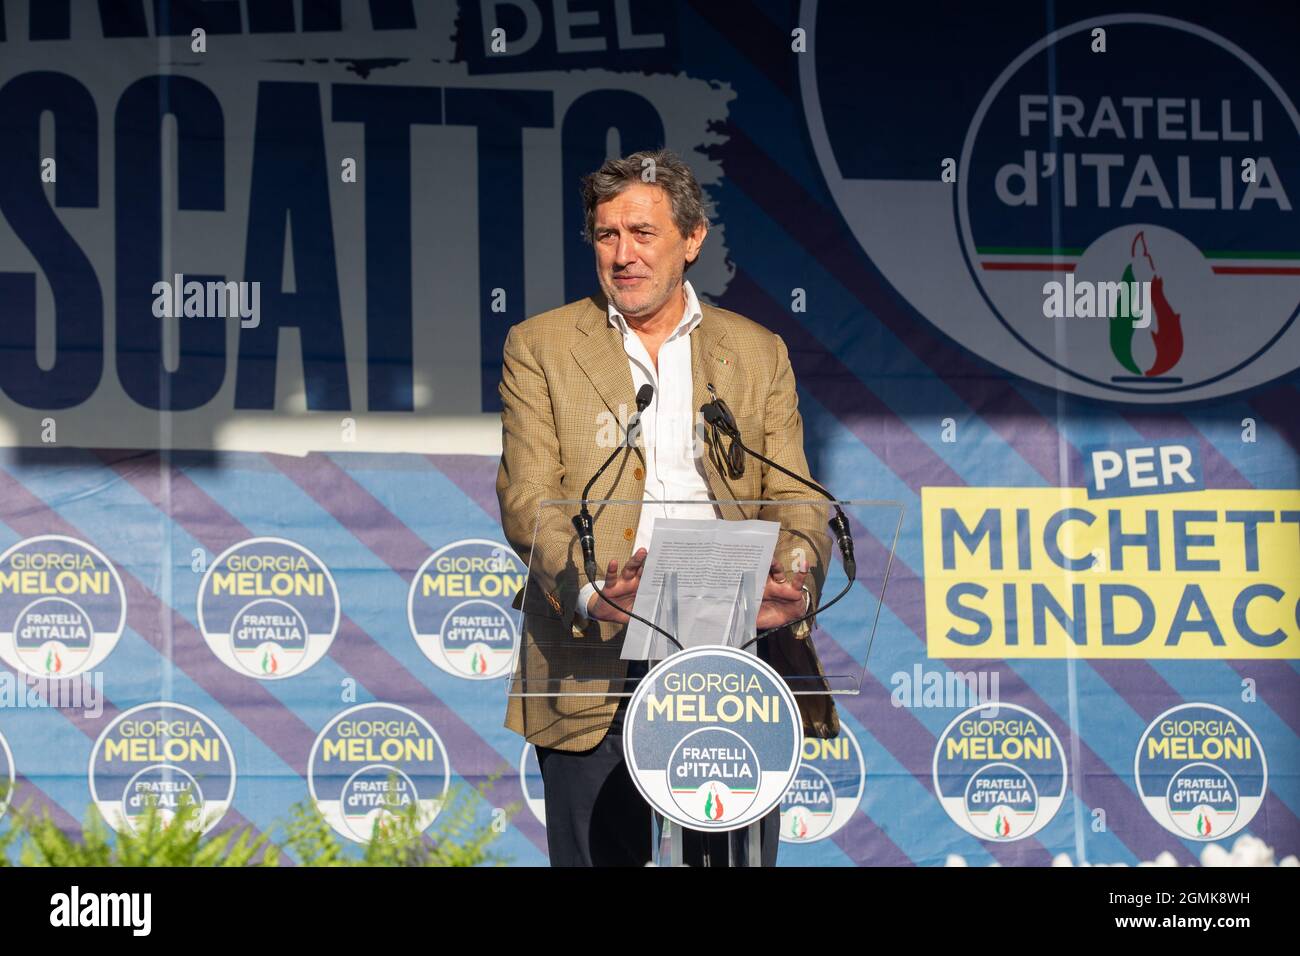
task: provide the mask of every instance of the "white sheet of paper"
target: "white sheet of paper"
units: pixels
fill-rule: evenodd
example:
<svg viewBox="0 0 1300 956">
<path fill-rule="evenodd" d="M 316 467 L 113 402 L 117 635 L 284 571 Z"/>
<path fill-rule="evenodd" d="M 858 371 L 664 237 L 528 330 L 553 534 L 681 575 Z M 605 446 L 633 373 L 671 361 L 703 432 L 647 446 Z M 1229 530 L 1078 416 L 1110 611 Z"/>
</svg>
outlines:
<svg viewBox="0 0 1300 956">
<path fill-rule="evenodd" d="M 764 520 L 680 519 L 659 518 L 655 523 L 633 611 L 673 632 L 683 648 L 727 643 L 732 633 L 753 637 L 758 610 L 780 530 L 780 522 Z M 629 623 L 621 657 L 630 660 L 662 660 L 674 648 L 662 635 L 634 619 Z M 676 574 L 677 586 L 676 629 L 661 621 L 661 599 L 670 600 L 663 590 L 667 575 Z M 739 602 L 744 619 L 736 620 L 738 598 Z"/>
</svg>

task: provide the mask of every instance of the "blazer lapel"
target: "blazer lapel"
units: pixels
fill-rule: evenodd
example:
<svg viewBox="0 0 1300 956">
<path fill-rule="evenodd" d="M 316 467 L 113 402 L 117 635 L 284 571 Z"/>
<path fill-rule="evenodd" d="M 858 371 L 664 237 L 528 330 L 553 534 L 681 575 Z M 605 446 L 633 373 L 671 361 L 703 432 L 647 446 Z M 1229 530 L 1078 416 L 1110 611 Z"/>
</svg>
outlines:
<svg viewBox="0 0 1300 956">
<path fill-rule="evenodd" d="M 692 360 L 693 407 L 696 412 L 706 403 L 712 400 L 707 387 L 712 384 L 717 395 L 725 401 L 735 415 L 736 407 L 730 385 L 736 368 L 736 355 L 723 344 L 727 333 L 712 306 L 701 303 L 702 320 L 691 334 Z M 705 449 L 703 463 L 711 492 L 717 500 L 734 500 L 735 496 L 731 490 L 729 480 L 715 467 L 710 449 L 712 444 L 710 430 L 706 428 L 704 434 Z"/>
<path fill-rule="evenodd" d="M 603 296 L 593 296 L 587 299 L 587 309 L 576 325 L 582 337 L 571 349 L 574 359 L 587 376 L 607 407 L 618 419 L 621 427 L 634 412 L 636 399 L 627 356 L 618 330 L 609 324 Z"/>
<path fill-rule="evenodd" d="M 692 359 L 693 408 L 698 411 L 711 398 L 706 387 L 711 383 L 719 395 L 732 407 L 729 390 L 736 363 L 735 355 L 723 344 L 726 334 L 711 306 L 701 304 L 702 320 L 691 335 Z"/>
</svg>

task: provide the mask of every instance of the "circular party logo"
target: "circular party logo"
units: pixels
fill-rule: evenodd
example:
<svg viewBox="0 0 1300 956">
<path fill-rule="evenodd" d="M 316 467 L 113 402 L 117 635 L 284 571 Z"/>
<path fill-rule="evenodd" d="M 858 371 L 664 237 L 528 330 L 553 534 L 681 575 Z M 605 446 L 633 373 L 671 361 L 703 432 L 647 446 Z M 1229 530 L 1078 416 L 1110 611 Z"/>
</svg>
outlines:
<svg viewBox="0 0 1300 956">
<path fill-rule="evenodd" d="M 933 781 L 937 797 L 950 818 L 965 831 L 981 839 L 998 842 L 1010 842 L 1031 836 L 1048 824 L 1063 803 L 1067 784 L 1067 769 L 1060 740 L 1049 725 L 1029 709 L 1009 704 L 980 704 L 959 714 L 939 737 L 933 761 Z"/>
<path fill-rule="evenodd" d="M 1193 703 L 1174 707 L 1154 719 L 1141 736 L 1135 758 L 1135 774 L 1139 795 L 1148 811 L 1164 828 L 1180 836 L 1199 841 L 1213 841 L 1229 837 L 1248 825 L 1262 803 L 1267 790 L 1267 764 L 1264 751 L 1252 729 L 1233 713 L 1213 704 Z"/>
<path fill-rule="evenodd" d="M 667 777 L 675 783 L 668 791 L 684 818 L 715 824 L 740 818 L 752 819 L 750 812 L 757 797 L 757 787 L 761 772 L 755 749 L 735 731 L 716 728 L 706 728 L 692 732 L 682 739 L 670 757 L 667 766 Z"/>
<path fill-rule="evenodd" d="M 197 827 L 206 833 L 218 823 L 233 801 L 237 773 L 229 742 L 218 726 L 199 710 L 169 702 L 156 702 L 136 706 L 118 716 L 103 731 L 93 747 L 89 765 L 90 796 L 107 822 L 116 830 L 135 829 L 151 805 L 155 805 L 164 824 L 172 819 L 184 800 L 198 807 Z"/>
<path fill-rule="evenodd" d="M 782 799 L 780 837 L 785 843 L 808 843 L 829 838 L 849 821 L 860 805 L 864 793 L 866 776 L 864 759 L 856 739 L 842 721 L 836 738 L 805 737 L 798 773 Z"/>
<path fill-rule="evenodd" d="M 126 613 L 124 590 L 118 571 L 100 551 L 85 542 L 61 535 L 45 535 L 21 540 L 0 555 L 0 659 L 18 671 L 42 678 L 65 678 L 97 666 L 113 650 L 123 630 Z"/>
<path fill-rule="evenodd" d="M 639 684 L 629 703 L 624 730 L 625 759 L 636 786 L 654 809 L 680 825 L 697 830 L 734 830 L 756 821 L 778 805 L 798 771 L 802 738 L 801 720 L 793 693 L 773 669 L 754 655 L 726 647 L 699 647 L 676 653 L 653 668 Z"/>
<path fill-rule="evenodd" d="M 1074 22 L 1043 36 L 1026 21 L 998 25 L 1001 39 L 1020 47 L 982 95 L 973 101 L 923 81 L 904 109 L 882 94 L 844 95 L 868 82 L 871 64 L 859 55 L 863 38 L 881 30 L 877 11 L 866 6 L 805 1 L 800 22 L 811 22 L 807 56 L 799 57 L 804 104 L 814 148 L 839 208 L 872 261 L 917 310 L 955 340 L 999 366 L 1042 384 L 1092 397 L 1147 403 L 1199 400 L 1239 392 L 1287 374 L 1300 362 L 1300 269 L 1293 209 L 1300 176 L 1300 115 L 1287 92 L 1246 48 L 1200 25 L 1160 15 L 1119 14 Z M 985 68 L 988 45 L 956 36 L 916 51 L 916 72 Z M 1233 35 L 1260 50 L 1278 49 L 1266 17 Z M 934 129 L 965 129 L 960 150 L 937 139 Z M 1105 33 L 1106 52 L 1095 50 L 1095 33 Z"/>
<path fill-rule="evenodd" d="M 450 781 L 449 763 L 440 737 L 422 717 L 405 707 L 383 703 L 357 705 L 336 715 L 318 735 L 309 756 L 308 783 L 311 798 L 330 826 L 344 838 L 362 844 L 369 842 L 377 824 L 382 828 L 387 817 L 406 814 L 413 805 L 418 826 L 426 830 L 439 812 Z"/>
<path fill-rule="evenodd" d="M 487 679 L 503 675 L 513 660 L 517 635 L 512 602 L 517 591 L 525 584 L 526 569 L 515 553 L 505 545 L 484 539 L 467 539 L 445 546 L 427 559 L 414 577 L 408 595 L 408 621 L 413 636 L 425 656 L 441 669 L 460 678 Z"/>
<path fill-rule="evenodd" d="M 263 680 L 276 680 L 302 673 L 325 656 L 337 631 L 340 613 L 338 591 L 331 572 L 315 554 L 293 541 L 262 536 L 241 541 L 220 554 L 206 572 L 199 588 L 198 617 L 202 634 L 215 655 L 233 671 Z"/>
</svg>

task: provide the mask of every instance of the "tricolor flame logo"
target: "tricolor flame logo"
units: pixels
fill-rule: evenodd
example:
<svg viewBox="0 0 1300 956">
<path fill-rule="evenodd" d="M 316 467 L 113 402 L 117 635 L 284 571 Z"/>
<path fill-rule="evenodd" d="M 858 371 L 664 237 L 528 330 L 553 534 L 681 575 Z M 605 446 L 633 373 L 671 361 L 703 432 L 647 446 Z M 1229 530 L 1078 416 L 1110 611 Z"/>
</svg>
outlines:
<svg viewBox="0 0 1300 956">
<path fill-rule="evenodd" d="M 999 813 L 994 826 L 994 832 L 996 836 L 1005 837 L 1009 835 L 1011 831 L 1009 820 L 1005 814 Z"/>
<path fill-rule="evenodd" d="M 1203 812 L 1199 812 L 1197 817 L 1196 826 L 1196 831 L 1199 836 L 1208 836 L 1212 832 L 1212 828 L 1210 820 Z"/>
<path fill-rule="evenodd" d="M 1175 312 L 1165 296 L 1163 278 L 1158 272 L 1142 231 L 1138 231 L 1131 244 L 1129 264 L 1125 268 L 1122 279 L 1128 289 L 1137 281 L 1134 270 L 1135 263 L 1143 275 L 1150 273 L 1150 293 L 1145 307 L 1155 321 L 1151 336 L 1156 352 L 1152 366 L 1144 371 L 1139 368 L 1133 355 L 1134 323 L 1135 316 L 1131 307 L 1119 309 L 1119 314 L 1111 317 L 1109 325 L 1110 345 L 1115 358 L 1131 373 L 1148 377 L 1160 376 L 1174 367 L 1182 357 L 1184 345 L 1180 314 Z"/>
<path fill-rule="evenodd" d="M 264 652 L 261 664 L 261 669 L 264 674 L 274 674 L 278 672 L 278 662 L 274 654 L 269 650 Z"/>
<path fill-rule="evenodd" d="M 723 813 L 723 805 L 718 793 L 715 785 L 706 797 L 704 809 L 706 819 L 715 821 L 722 819 Z"/>
<path fill-rule="evenodd" d="M 486 656 L 476 649 L 471 658 L 470 667 L 471 673 L 478 674 L 482 674 L 486 673 L 487 667 L 487 661 Z"/>
<path fill-rule="evenodd" d="M 55 674 L 61 672 L 63 666 L 60 656 L 55 649 L 51 648 L 47 653 L 45 661 L 45 669 L 47 674 Z"/>
</svg>

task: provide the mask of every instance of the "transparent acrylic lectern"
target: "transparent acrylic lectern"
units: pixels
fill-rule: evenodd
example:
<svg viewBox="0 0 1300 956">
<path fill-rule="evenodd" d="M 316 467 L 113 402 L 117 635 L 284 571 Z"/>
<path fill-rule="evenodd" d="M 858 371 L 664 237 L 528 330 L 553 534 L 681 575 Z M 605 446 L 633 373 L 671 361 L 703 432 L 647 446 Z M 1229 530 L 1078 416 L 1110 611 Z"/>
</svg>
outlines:
<svg viewBox="0 0 1300 956">
<path fill-rule="evenodd" d="M 778 532 L 771 556 L 787 578 L 803 567 L 812 602 L 811 633 L 797 626 L 757 628 L 767 577 L 745 572 L 730 556 L 753 557 L 749 552 L 714 546 L 684 574 L 665 569 L 688 558 L 662 559 L 655 579 L 644 573 L 636 603 L 616 601 L 653 625 L 594 620 L 573 612 L 589 576 L 574 518 L 582 512 L 581 500 L 548 500 L 539 505 L 524 589 L 516 597 L 519 641 L 508 689 L 510 710 L 522 719 L 525 735 L 540 746 L 582 750 L 595 746 L 606 733 L 621 700 L 632 697 L 643 671 L 682 648 L 724 645 L 756 654 L 780 674 L 794 695 L 803 716 L 815 726 L 827 722 L 837 698 L 860 694 L 901 525 L 902 504 L 891 501 L 831 501 L 810 497 L 772 501 L 692 501 L 588 500 L 586 513 L 590 516 L 597 584 L 604 589 L 607 566 L 615 559 L 621 569 L 638 543 L 652 549 L 650 538 L 636 542 L 643 512 L 656 518 L 684 518 L 721 523 L 757 519 Z M 680 864 L 683 851 L 682 826 L 653 813 L 650 834 L 652 861 Z M 728 834 L 728 865 L 759 865 L 759 821 Z M 830 521 L 852 538 L 853 576 L 847 575 L 842 550 Z M 626 660 L 625 648 L 642 662 Z"/>
</svg>

